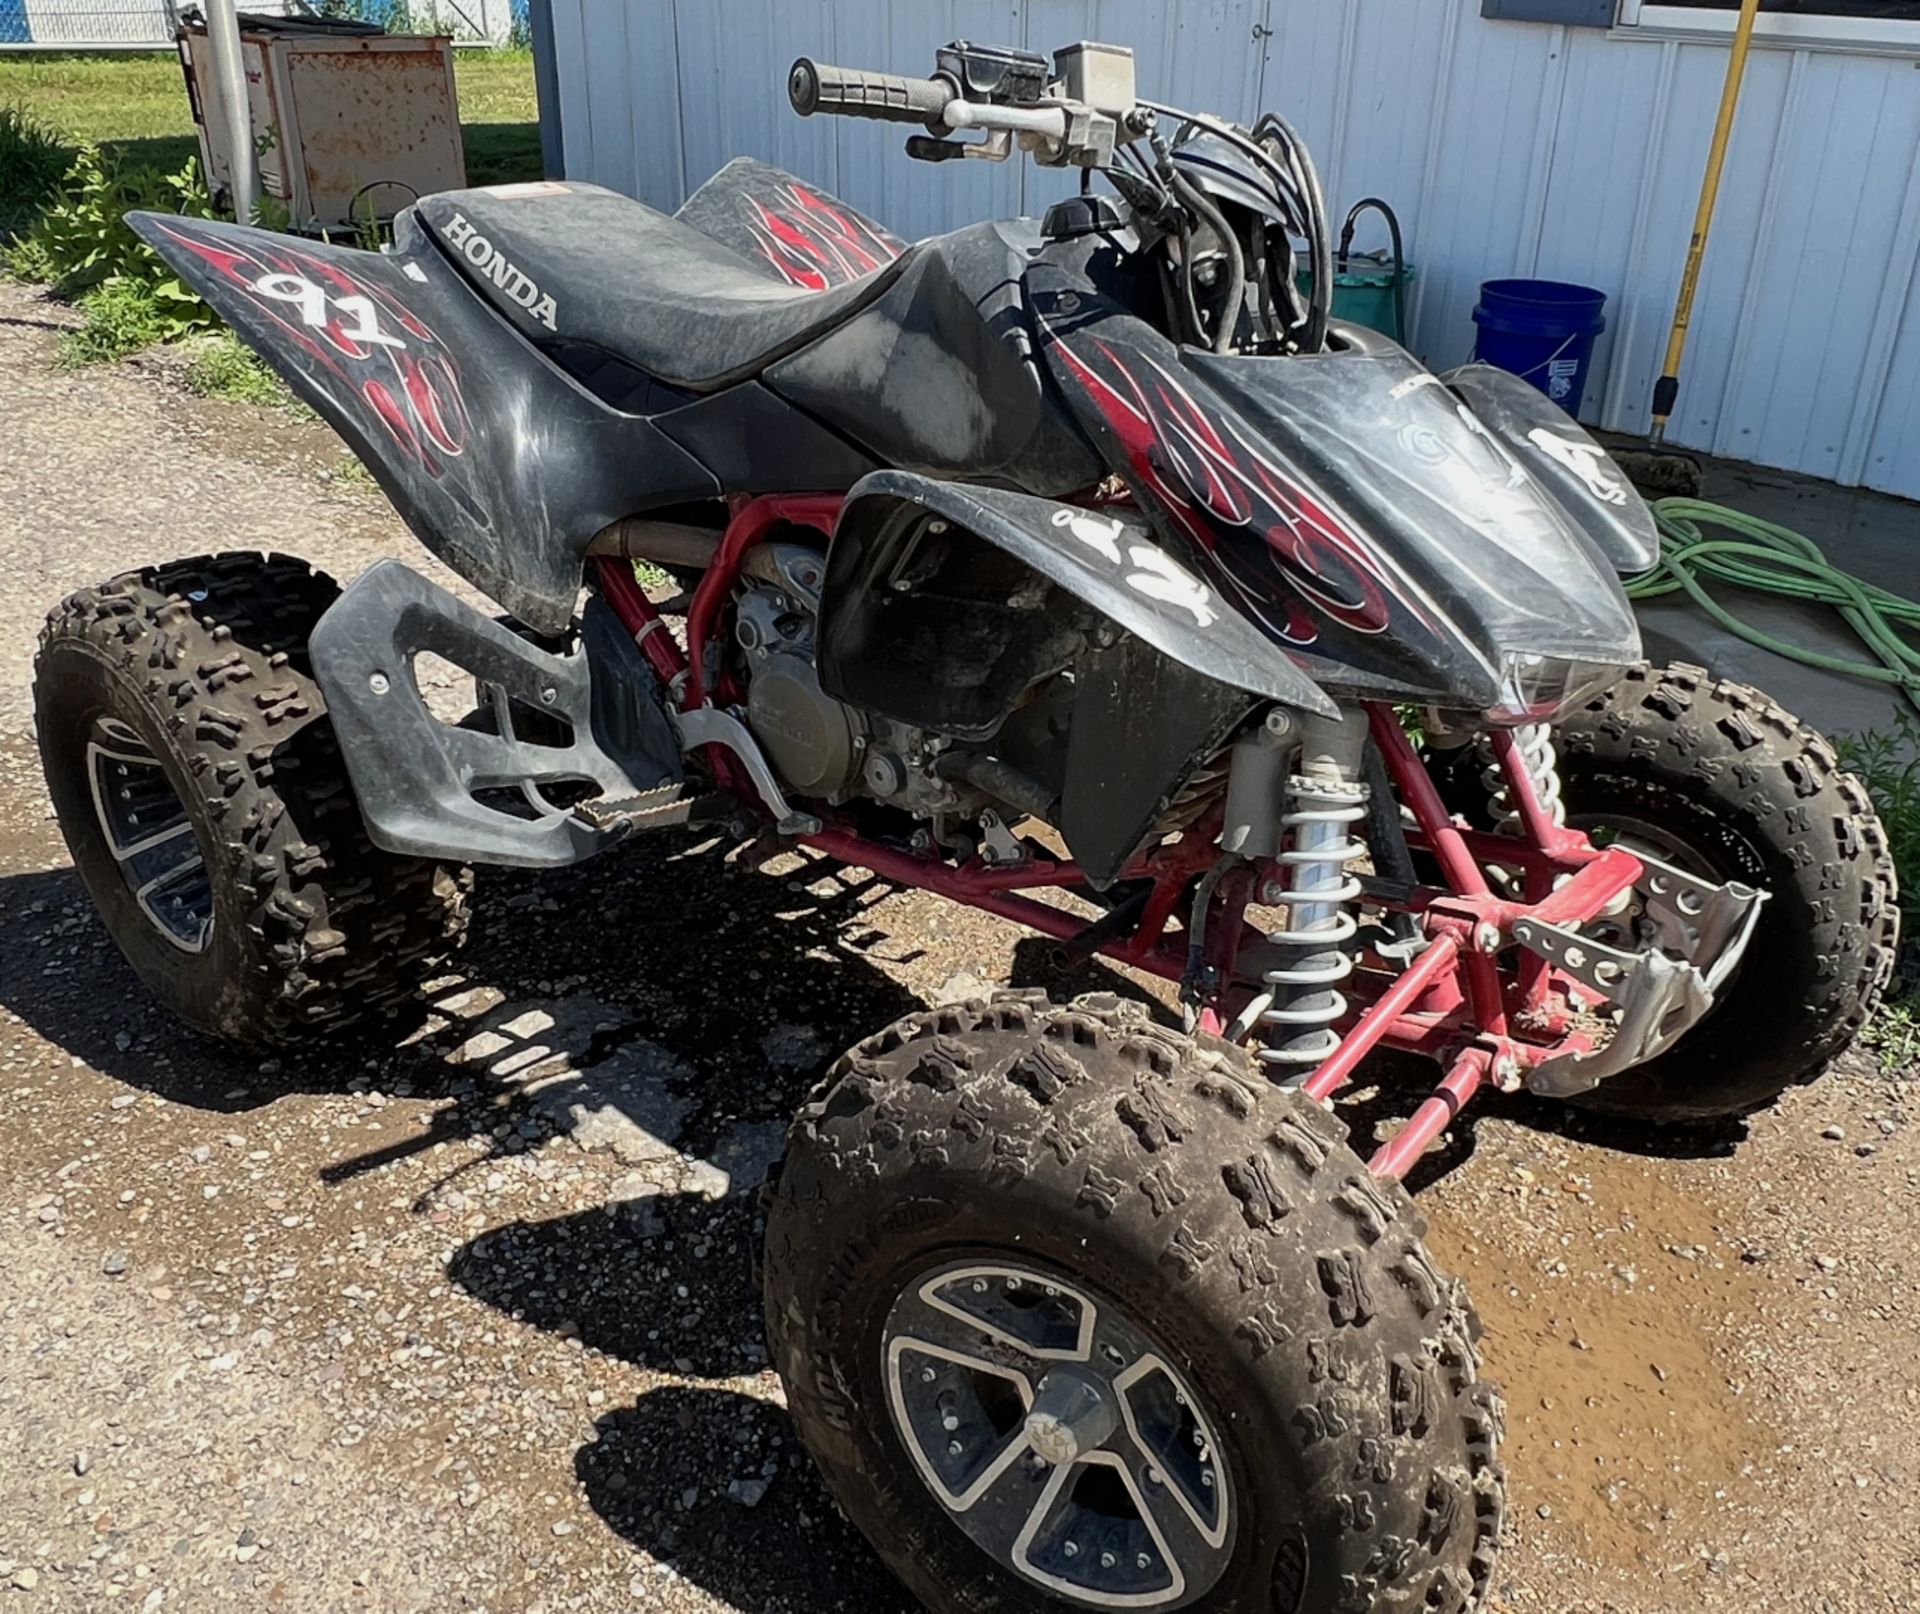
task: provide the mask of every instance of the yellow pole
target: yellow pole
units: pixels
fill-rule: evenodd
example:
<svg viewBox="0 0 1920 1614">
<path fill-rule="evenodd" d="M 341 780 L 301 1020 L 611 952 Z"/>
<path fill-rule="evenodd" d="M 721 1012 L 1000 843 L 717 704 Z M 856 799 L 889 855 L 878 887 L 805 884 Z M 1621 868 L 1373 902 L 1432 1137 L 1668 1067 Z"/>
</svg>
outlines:
<svg viewBox="0 0 1920 1614">
<path fill-rule="evenodd" d="M 1662 373 L 1654 389 L 1651 439 L 1657 443 L 1664 440 L 1667 424 L 1677 399 L 1680 374 L 1698 285 L 1741 91 L 1760 0 L 1743 0 L 1735 35 Z"/>
</svg>

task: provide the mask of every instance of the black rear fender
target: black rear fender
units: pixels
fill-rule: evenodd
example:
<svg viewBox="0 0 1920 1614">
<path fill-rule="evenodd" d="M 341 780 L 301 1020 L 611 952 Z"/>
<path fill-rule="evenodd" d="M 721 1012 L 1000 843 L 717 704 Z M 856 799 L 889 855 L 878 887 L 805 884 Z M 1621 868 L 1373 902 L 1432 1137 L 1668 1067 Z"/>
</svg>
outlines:
<svg viewBox="0 0 1920 1614">
<path fill-rule="evenodd" d="M 1064 666 L 1086 644 L 1081 628 L 1103 618 L 1169 659 L 1224 686 L 1330 716 L 1337 708 L 1269 639 L 1167 549 L 1136 512 L 1085 507 L 894 471 L 880 471 L 854 485 L 836 526 L 823 593 L 818 658 L 822 685 L 841 699 L 901 720 L 964 736 L 990 735 L 1033 683 Z M 1031 586 L 1033 573 L 1090 611 L 1065 610 L 1056 594 Z"/>
<path fill-rule="evenodd" d="M 573 616 L 587 543 L 607 523 L 648 507 L 718 495 L 715 477 L 647 420 L 609 409 L 578 386 L 480 300 L 406 211 L 397 222 L 394 251 L 374 254 L 221 222 L 135 212 L 129 224 L 357 453 L 424 545 L 538 632 L 559 632 Z"/>
</svg>

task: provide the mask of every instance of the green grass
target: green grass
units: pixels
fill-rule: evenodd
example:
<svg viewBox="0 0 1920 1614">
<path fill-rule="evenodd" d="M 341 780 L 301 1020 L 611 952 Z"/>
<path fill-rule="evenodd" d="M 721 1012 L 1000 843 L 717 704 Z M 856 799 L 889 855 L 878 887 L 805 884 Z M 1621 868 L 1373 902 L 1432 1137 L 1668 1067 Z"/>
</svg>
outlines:
<svg viewBox="0 0 1920 1614">
<path fill-rule="evenodd" d="M 335 482 L 378 491 L 378 483 L 371 473 L 356 455 L 347 452 L 333 471 L 332 478 Z"/>
<path fill-rule="evenodd" d="M 1837 746 L 1842 763 L 1863 782 L 1884 825 L 1900 881 L 1904 924 L 1910 940 L 1920 941 L 1920 722 L 1901 711 L 1893 729 L 1841 737 Z"/>
<path fill-rule="evenodd" d="M 0 103 L 0 245 L 10 241 L 29 226 L 52 196 L 71 163 L 73 151 L 60 132 L 42 118 L 20 106 Z"/>
<path fill-rule="evenodd" d="M 1866 1034 L 1867 1045 L 1875 1054 L 1883 1072 L 1892 1075 L 1906 1071 L 1920 1064 L 1920 992 L 1910 989 L 1904 997 L 1891 997 L 1881 1005 Z"/>
<path fill-rule="evenodd" d="M 164 340 L 169 336 L 157 304 L 145 284 L 129 280 L 110 280 L 81 298 L 79 306 L 85 317 L 84 325 L 61 338 L 60 354 L 63 365 L 76 366 L 119 359 Z"/>
<path fill-rule="evenodd" d="M 542 168 L 531 53 L 524 51 L 456 51 L 455 75 L 461 113 L 468 180 L 471 185 L 494 184 L 541 178 Z"/>
<path fill-rule="evenodd" d="M 181 66 L 170 52 L 149 53 L 0 55 L 0 107 L 16 106 L 45 128 L 61 133 L 73 144 L 97 143 L 110 161 L 175 171 L 198 152 Z M 464 50 L 455 52 L 455 70 L 470 184 L 485 184 L 540 177 L 541 166 L 532 62 L 529 52 Z M 3 133 L 0 129 L 0 215 L 13 180 Z"/>
<path fill-rule="evenodd" d="M 275 407 L 300 408 L 283 381 L 229 332 L 221 331 L 200 340 L 181 375 L 184 386 L 195 396 L 225 398 Z"/>
</svg>

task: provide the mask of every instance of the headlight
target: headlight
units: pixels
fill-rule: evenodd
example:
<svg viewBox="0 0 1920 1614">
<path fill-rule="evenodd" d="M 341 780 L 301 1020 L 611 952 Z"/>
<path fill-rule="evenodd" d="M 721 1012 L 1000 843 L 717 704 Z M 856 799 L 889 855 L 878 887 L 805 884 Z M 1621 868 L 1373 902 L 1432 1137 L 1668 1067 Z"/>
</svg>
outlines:
<svg viewBox="0 0 1920 1614">
<path fill-rule="evenodd" d="M 1503 659 L 1500 698 L 1484 715 L 1489 722 L 1506 726 L 1551 721 L 1556 715 L 1583 702 L 1618 680 L 1627 669 L 1623 666 L 1512 652 Z"/>
</svg>

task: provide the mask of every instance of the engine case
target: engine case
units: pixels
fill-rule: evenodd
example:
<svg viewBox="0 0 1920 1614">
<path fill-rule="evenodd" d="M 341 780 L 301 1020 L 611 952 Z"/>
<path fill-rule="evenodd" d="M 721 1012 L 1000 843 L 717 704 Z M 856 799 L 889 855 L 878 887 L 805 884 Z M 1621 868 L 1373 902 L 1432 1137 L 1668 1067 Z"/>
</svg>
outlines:
<svg viewBox="0 0 1920 1614">
<path fill-rule="evenodd" d="M 780 650 L 761 659 L 750 675 L 747 722 L 784 783 L 806 797 L 834 797 L 848 789 L 859 775 L 859 753 L 865 744 L 858 713 L 822 693 L 810 655 Z"/>
<path fill-rule="evenodd" d="M 947 743 L 941 736 L 850 707 L 822 691 L 814 663 L 819 557 L 802 546 L 775 544 L 755 552 L 747 569 L 767 583 L 749 589 L 739 600 L 735 636 L 747 659 L 747 723 L 783 783 L 801 796 L 838 802 L 867 795 L 922 817 L 960 811 L 985 799 L 936 775 L 932 765 Z"/>
</svg>

